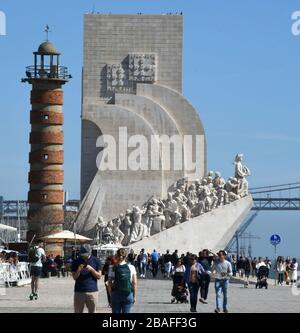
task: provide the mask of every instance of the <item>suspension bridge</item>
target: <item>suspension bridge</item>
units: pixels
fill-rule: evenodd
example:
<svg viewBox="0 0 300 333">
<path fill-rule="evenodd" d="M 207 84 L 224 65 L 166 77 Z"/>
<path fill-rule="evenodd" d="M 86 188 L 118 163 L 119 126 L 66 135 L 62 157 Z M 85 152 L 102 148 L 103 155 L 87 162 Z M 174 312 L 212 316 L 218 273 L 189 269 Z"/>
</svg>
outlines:
<svg viewBox="0 0 300 333">
<path fill-rule="evenodd" d="M 300 182 L 295 182 L 286 184 L 257 187 L 250 188 L 249 190 L 253 198 L 253 205 L 250 216 L 248 217 L 236 232 L 235 235 L 229 243 L 226 249 L 232 252 L 235 247 L 235 253 L 239 254 L 240 250 L 240 243 L 245 241 L 247 238 L 249 241 L 249 249 L 251 249 L 251 240 L 259 237 L 246 232 L 250 225 L 261 211 L 300 211 Z M 28 208 L 28 202 L 24 200 L 5 200 L 0 195 L 0 221 L 5 224 L 17 228 L 20 239 L 25 239 L 27 214 Z M 66 211 L 78 211 L 80 203 L 80 200 L 67 200 L 64 206 Z"/>
<path fill-rule="evenodd" d="M 246 231 L 261 211 L 300 211 L 300 182 L 283 184 L 250 188 L 249 190 L 253 198 L 253 206 L 251 210 L 251 214 L 244 222 L 236 232 L 234 236 L 227 246 L 227 250 L 234 252 L 239 256 L 241 252 L 245 252 L 245 246 L 241 246 L 241 242 L 247 238 L 249 241 L 249 247 L 251 250 L 251 240 L 258 237 L 246 233 Z"/>
</svg>

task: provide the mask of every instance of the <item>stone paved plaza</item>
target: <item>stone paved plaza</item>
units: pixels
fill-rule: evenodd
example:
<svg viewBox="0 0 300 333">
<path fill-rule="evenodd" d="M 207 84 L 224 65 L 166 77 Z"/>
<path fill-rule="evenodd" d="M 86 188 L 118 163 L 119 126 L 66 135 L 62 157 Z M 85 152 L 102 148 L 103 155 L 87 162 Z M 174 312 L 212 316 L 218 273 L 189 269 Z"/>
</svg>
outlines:
<svg viewBox="0 0 300 333">
<path fill-rule="evenodd" d="M 71 277 L 61 278 L 52 277 L 49 279 L 41 279 L 40 298 L 36 301 L 30 301 L 28 298 L 30 291 L 30 286 L 17 287 L 6 289 L 6 296 L 0 296 L 0 313 L 69 313 L 73 312 L 72 300 L 73 298 L 73 287 L 74 283 Z M 254 284 L 251 284 L 249 288 L 244 288 L 242 283 L 238 281 L 231 281 L 229 293 L 229 308 L 231 313 L 253 313 L 272 312 L 276 313 L 289 312 L 300 313 L 300 296 L 293 295 L 289 286 L 274 286 L 274 281 L 270 281 L 270 285 L 268 290 L 256 290 Z M 137 304 L 133 307 L 133 312 L 140 313 L 180 313 L 189 312 L 189 305 L 181 304 L 170 304 L 171 299 L 170 292 L 172 285 L 172 281 L 147 279 L 145 280 L 138 280 L 138 299 Z M 106 294 L 102 278 L 99 284 L 100 288 L 98 312 L 107 313 L 111 313 L 106 303 Z M 215 293 L 212 283 L 209 295 L 209 305 L 198 304 L 198 313 L 205 312 L 210 313 L 214 311 L 214 303 Z"/>
</svg>

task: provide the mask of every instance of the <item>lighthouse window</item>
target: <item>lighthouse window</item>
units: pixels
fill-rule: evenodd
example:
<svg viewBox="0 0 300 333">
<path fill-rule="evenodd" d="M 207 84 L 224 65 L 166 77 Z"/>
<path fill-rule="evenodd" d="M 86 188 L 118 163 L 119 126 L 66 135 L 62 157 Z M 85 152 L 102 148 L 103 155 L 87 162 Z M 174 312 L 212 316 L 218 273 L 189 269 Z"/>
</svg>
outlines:
<svg viewBox="0 0 300 333">
<path fill-rule="evenodd" d="M 46 200 L 48 196 L 47 194 L 44 194 L 42 195 L 44 200 Z"/>
<path fill-rule="evenodd" d="M 48 154 L 44 154 L 44 160 L 48 160 Z"/>
<path fill-rule="evenodd" d="M 48 115 L 44 115 L 44 120 L 48 120 L 49 118 L 49 116 Z"/>
</svg>

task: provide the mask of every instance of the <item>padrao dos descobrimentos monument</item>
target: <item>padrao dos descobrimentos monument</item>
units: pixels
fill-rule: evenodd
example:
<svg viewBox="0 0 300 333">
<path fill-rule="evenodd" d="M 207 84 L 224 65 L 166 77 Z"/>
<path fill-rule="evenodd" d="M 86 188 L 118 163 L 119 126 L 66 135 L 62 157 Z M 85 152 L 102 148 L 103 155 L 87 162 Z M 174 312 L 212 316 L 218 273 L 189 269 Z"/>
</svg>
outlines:
<svg viewBox="0 0 300 333">
<path fill-rule="evenodd" d="M 84 20 L 84 45 L 81 164 L 81 206 L 76 222 L 76 231 L 97 239 L 103 244 L 112 243 L 138 250 L 144 248 L 150 251 L 154 248 L 161 252 L 169 248 L 195 252 L 202 248 L 220 249 L 225 247 L 252 206 L 252 199 L 248 192 L 248 185 L 246 177 L 250 175 L 249 169 L 242 164 L 243 154 L 236 154 L 234 176 L 225 181 L 219 172 L 207 172 L 207 159 L 205 131 L 198 113 L 191 104 L 182 94 L 182 47 L 183 15 L 125 15 L 87 14 Z"/>
</svg>

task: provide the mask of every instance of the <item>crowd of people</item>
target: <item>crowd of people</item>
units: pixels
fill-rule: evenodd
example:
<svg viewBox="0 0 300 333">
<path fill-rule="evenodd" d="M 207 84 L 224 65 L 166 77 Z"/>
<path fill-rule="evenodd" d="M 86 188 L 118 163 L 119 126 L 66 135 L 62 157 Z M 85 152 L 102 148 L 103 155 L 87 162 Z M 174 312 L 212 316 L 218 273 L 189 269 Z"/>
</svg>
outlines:
<svg viewBox="0 0 300 333">
<path fill-rule="evenodd" d="M 258 270 L 261 266 L 265 266 L 267 270 L 267 279 L 269 276 L 272 269 L 276 275 L 272 278 L 276 278 L 278 285 L 283 285 L 284 283 L 287 285 L 296 283 L 297 279 L 298 263 L 296 258 L 285 257 L 286 259 L 282 256 L 278 256 L 276 262 L 274 263 L 267 257 L 249 258 L 242 256 L 238 258 L 233 255 L 231 259 L 232 266 L 233 272 L 233 276 L 238 276 L 244 280 L 245 286 L 249 285 L 249 279 L 251 275 L 254 279 L 257 275 Z"/>
<path fill-rule="evenodd" d="M 0 263 L 7 263 L 13 266 L 17 266 L 18 262 L 19 262 L 19 258 L 18 257 L 17 252 L 12 252 L 14 251 L 9 252 L 2 250 L 0 254 Z"/>
<path fill-rule="evenodd" d="M 61 256 L 46 255 L 41 241 L 35 246 L 31 247 L 28 253 L 28 261 L 30 262 L 31 284 L 30 300 L 38 299 L 39 278 L 44 274 L 52 270 L 65 277 L 65 271 L 70 271 L 75 281 L 74 296 L 74 311 L 81 314 L 86 306 L 90 314 L 96 311 L 98 296 L 98 281 L 103 275 L 107 296 L 108 306 L 112 308 L 112 313 L 129 313 L 136 300 L 138 279 L 153 278 L 173 280 L 171 291 L 171 302 L 190 303 L 190 312 L 197 312 L 197 303 L 207 304 L 211 281 L 213 277 L 216 304 L 215 313 L 228 312 L 228 289 L 231 276 L 238 277 L 248 286 L 250 277 L 259 279 L 259 273 L 264 267 L 268 279 L 271 269 L 277 273 L 276 277 L 278 284 L 283 285 L 284 283 L 294 285 L 297 281 L 298 264 L 296 258 L 279 256 L 274 264 L 269 258 L 255 257 L 253 258 L 230 256 L 224 250 L 214 253 L 210 250 L 204 249 L 197 254 L 189 253 L 179 255 L 178 249 L 171 253 L 168 249 L 163 255 L 154 249 L 152 253 L 148 253 L 143 249 L 136 255 L 132 249 L 128 254 L 127 249 L 122 248 L 117 251 L 116 255 L 107 257 L 104 263 L 98 257 L 92 255 L 92 249 L 90 245 L 82 245 L 79 250 L 74 248 L 69 259 L 65 261 Z M 18 264 L 18 256 L 16 252 L 1 251 L 0 256 L 0 263 L 8 263 L 13 266 Z"/>
<path fill-rule="evenodd" d="M 278 283 L 279 285 L 283 285 L 284 281 L 287 285 L 291 284 L 292 286 L 297 282 L 298 270 L 298 263 L 296 258 L 292 258 L 292 260 L 289 256 L 285 259 L 282 255 L 277 258 L 276 265 L 276 270 L 278 278 Z"/>
<path fill-rule="evenodd" d="M 173 284 L 171 292 L 172 298 L 171 302 L 183 302 L 188 303 L 188 294 L 190 297 L 190 312 L 197 312 L 198 293 L 200 297 L 199 301 L 204 304 L 207 304 L 209 288 L 212 272 L 216 281 L 214 283 L 216 295 L 216 307 L 215 312 L 220 313 L 222 308 L 225 313 L 229 312 L 227 305 L 228 299 L 227 292 L 229 284 L 229 279 L 232 275 L 232 267 L 230 261 L 226 260 L 227 254 L 225 251 L 220 251 L 216 254 L 206 249 L 202 251 L 197 255 L 190 253 L 179 255 L 177 249 L 172 253 L 168 250 L 162 256 L 154 249 L 152 253 L 146 253 L 143 248 L 138 255 L 131 250 L 127 257 L 126 261 L 138 274 L 140 279 L 144 279 L 147 274 L 153 278 L 160 277 L 173 280 Z M 106 261 L 102 273 L 105 277 L 105 282 L 109 280 L 109 269 L 113 269 L 117 264 L 118 260 L 111 255 Z M 109 287 L 107 286 L 108 303 L 112 305 L 109 291 Z"/>
</svg>

